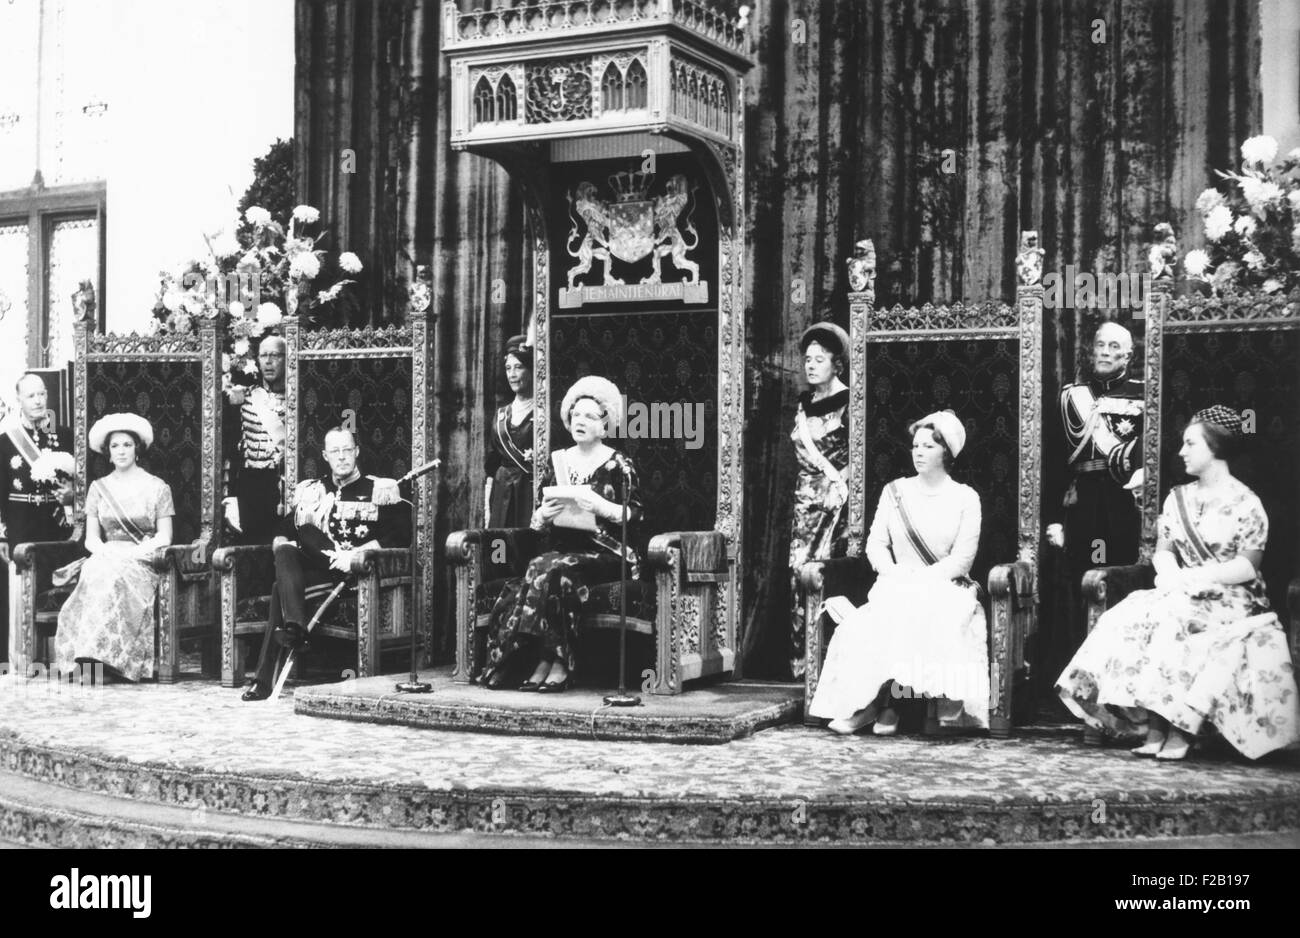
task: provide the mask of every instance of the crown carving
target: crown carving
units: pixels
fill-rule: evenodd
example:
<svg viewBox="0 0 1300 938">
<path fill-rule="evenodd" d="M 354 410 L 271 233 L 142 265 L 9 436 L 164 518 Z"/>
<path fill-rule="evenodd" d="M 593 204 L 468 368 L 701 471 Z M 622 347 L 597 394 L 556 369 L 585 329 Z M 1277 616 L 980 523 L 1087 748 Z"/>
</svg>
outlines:
<svg viewBox="0 0 1300 938">
<path fill-rule="evenodd" d="M 642 201 L 646 200 L 650 186 L 655 174 L 642 171 L 631 172 L 623 171 L 614 174 L 608 177 L 608 182 L 615 196 L 615 201 L 620 203 Z"/>
</svg>

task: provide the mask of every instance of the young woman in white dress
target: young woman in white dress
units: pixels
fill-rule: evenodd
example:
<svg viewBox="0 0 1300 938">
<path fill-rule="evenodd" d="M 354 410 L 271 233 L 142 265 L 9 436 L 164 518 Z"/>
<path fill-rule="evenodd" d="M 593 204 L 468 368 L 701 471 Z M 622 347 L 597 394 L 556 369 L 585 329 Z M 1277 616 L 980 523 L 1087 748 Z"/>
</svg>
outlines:
<svg viewBox="0 0 1300 938">
<path fill-rule="evenodd" d="M 949 469 L 966 444 L 965 427 L 951 411 L 929 414 L 909 428 L 916 476 L 897 479 L 883 490 L 866 544 L 867 559 L 879 576 L 864 605 L 846 613 L 833 635 L 810 713 L 830 720 L 829 729 L 847 735 L 872 724 L 876 735 L 891 735 L 898 729 L 897 698 L 935 697 L 942 726 L 987 727 L 989 688 L 986 617 L 975 585 L 968 575 L 978 547 L 981 519 L 980 497 L 973 489 L 950 478 Z M 830 600 L 826 605 L 833 618 L 846 605 Z"/>
</svg>

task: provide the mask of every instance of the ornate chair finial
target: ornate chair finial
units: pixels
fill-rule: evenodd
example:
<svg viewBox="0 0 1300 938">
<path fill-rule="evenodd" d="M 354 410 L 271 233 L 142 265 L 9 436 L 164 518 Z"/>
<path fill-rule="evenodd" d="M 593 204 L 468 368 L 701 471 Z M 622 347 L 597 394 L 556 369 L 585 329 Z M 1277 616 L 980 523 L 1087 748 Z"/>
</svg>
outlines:
<svg viewBox="0 0 1300 938">
<path fill-rule="evenodd" d="M 1039 286 L 1042 280 L 1044 251 L 1039 245 L 1039 239 L 1037 231 L 1027 230 L 1021 233 L 1020 250 L 1016 258 L 1017 279 L 1020 286 Z"/>
<path fill-rule="evenodd" d="M 850 289 L 854 293 L 874 292 L 876 269 L 876 254 L 872 239 L 862 239 L 856 243 L 854 255 L 847 260 Z"/>
<path fill-rule="evenodd" d="M 1172 281 L 1174 277 L 1174 265 L 1177 259 L 1177 244 L 1171 224 L 1164 222 L 1156 225 L 1154 232 L 1155 239 L 1148 249 L 1148 261 L 1152 278 L 1158 281 Z"/>
</svg>

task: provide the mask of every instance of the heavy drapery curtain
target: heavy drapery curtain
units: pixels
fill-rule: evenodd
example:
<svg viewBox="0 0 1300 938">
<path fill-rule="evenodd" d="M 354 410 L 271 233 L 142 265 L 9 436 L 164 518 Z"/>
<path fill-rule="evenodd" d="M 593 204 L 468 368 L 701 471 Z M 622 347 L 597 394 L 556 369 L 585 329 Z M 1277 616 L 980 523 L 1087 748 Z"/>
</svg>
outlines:
<svg viewBox="0 0 1300 938">
<path fill-rule="evenodd" d="M 857 237 L 874 237 L 879 255 L 881 303 L 1008 299 L 1014 295 L 1013 262 L 1019 228 L 1040 230 L 1049 270 L 1140 271 L 1153 223 L 1171 219 L 1185 249 L 1202 237 L 1192 203 L 1215 169 L 1233 166 L 1240 142 L 1260 128 L 1258 5 L 1250 0 L 853 0 L 821 3 L 756 0 L 750 26 L 756 66 L 746 81 L 749 265 L 747 411 L 758 416 L 746 429 L 746 672 L 779 677 L 786 654 L 786 556 L 795 465 L 788 437 L 801 380 L 799 334 L 811 321 L 845 316 L 843 261 Z M 473 489 L 481 478 L 483 426 L 500 392 L 500 348 L 526 317 L 528 259 L 521 201 L 506 175 L 485 159 L 452 152 L 448 144 L 449 80 L 439 51 L 440 4 L 431 1 L 298 0 L 297 145 L 300 197 L 322 209 L 342 244 L 368 261 L 369 322 L 399 319 L 413 264 L 430 264 L 434 270 L 437 349 L 434 417 L 444 465 L 435 538 L 482 517 Z M 1048 417 L 1060 384 L 1073 379 L 1081 318 L 1069 311 L 1051 316 L 1046 337 Z M 1061 488 L 1061 459 L 1048 455 L 1047 500 Z"/>
</svg>

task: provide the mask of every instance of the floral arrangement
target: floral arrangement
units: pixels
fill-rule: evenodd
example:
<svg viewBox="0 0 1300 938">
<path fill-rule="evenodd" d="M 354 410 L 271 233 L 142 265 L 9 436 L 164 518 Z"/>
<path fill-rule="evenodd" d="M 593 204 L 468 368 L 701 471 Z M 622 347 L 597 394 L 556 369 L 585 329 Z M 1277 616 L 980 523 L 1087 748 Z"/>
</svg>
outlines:
<svg viewBox="0 0 1300 938">
<path fill-rule="evenodd" d="M 1300 148 L 1294 149 L 1282 160 L 1275 163 L 1279 146 L 1275 138 L 1262 135 L 1249 138 L 1240 146 L 1243 159 L 1241 173 L 1217 172 L 1225 184 L 1202 191 L 1195 204 L 1202 216 L 1208 248 L 1188 251 L 1182 263 L 1189 279 L 1206 284 L 1216 294 L 1255 288 L 1267 293 L 1288 292 L 1300 286 Z"/>
<path fill-rule="evenodd" d="M 268 210 L 254 205 L 245 210 L 241 224 L 207 238 L 211 257 L 190 262 L 176 272 L 160 272 L 160 284 L 154 308 L 155 331 L 185 334 L 195 329 L 199 318 L 226 317 L 227 344 L 222 359 L 224 387 L 254 382 L 258 371 L 256 361 L 257 340 L 267 334 L 278 334 L 285 315 L 296 316 L 310 324 L 331 304 L 338 302 L 363 268 L 360 259 L 350 251 L 332 257 L 320 248 L 320 210 L 301 204 L 293 210 L 286 226 L 275 221 Z"/>
</svg>

